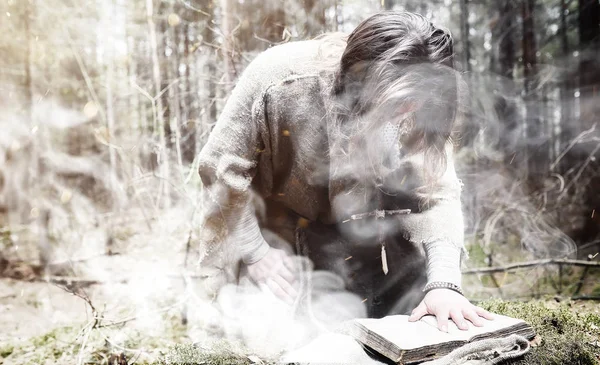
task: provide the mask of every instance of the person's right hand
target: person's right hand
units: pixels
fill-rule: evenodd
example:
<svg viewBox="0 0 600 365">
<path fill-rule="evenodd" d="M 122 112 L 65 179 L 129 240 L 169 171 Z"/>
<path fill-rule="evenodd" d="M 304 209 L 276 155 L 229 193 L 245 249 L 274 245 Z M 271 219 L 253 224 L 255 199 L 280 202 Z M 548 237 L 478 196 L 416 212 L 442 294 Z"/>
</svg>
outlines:
<svg viewBox="0 0 600 365">
<path fill-rule="evenodd" d="M 283 250 L 271 247 L 263 258 L 255 263 L 247 266 L 248 272 L 251 279 L 261 286 L 265 286 L 276 296 L 290 304 L 296 299 L 298 292 L 294 287 L 296 280 L 295 271 L 295 265 L 291 257 Z"/>
</svg>

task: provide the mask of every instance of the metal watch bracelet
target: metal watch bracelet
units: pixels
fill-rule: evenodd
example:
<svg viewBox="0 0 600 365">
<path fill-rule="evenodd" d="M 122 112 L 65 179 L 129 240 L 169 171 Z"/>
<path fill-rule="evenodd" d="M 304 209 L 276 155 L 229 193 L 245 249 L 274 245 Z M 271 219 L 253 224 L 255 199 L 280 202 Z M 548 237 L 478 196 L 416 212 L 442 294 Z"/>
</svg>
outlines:
<svg viewBox="0 0 600 365">
<path fill-rule="evenodd" d="M 423 289 L 423 292 L 426 293 L 432 290 L 437 289 L 449 289 L 454 291 L 462 295 L 464 295 L 464 294 L 460 286 L 457 285 L 452 283 L 446 282 L 436 281 L 438 282 L 431 282 L 426 285 Z"/>
</svg>

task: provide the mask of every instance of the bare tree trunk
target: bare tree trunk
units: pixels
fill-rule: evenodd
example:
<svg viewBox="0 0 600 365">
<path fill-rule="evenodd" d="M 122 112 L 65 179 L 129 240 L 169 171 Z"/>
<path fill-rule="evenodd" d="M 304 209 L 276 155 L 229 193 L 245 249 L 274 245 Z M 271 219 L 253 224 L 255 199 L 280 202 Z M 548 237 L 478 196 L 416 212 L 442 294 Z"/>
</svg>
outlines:
<svg viewBox="0 0 600 365">
<path fill-rule="evenodd" d="M 174 77 L 172 81 L 173 85 L 171 88 L 173 97 L 172 100 L 172 108 L 171 129 L 174 133 L 174 142 L 177 159 L 180 169 L 183 167 L 182 150 L 181 125 L 182 125 L 180 101 L 182 83 L 179 69 L 180 61 L 180 36 L 179 36 L 181 25 L 171 26 L 170 32 L 173 36 L 173 52 L 171 56 L 172 62 L 168 63 L 170 69 L 172 69 L 174 73 Z"/>
<path fill-rule="evenodd" d="M 34 36 L 32 30 L 32 25 L 34 9 L 34 0 L 26 0 L 24 18 L 24 28 L 26 36 L 25 71 L 25 75 L 26 101 L 24 106 L 27 117 L 27 122 L 32 130 L 37 127 L 34 117 L 34 92 L 32 54 L 33 54 L 33 42 Z M 52 258 L 53 250 L 49 237 L 48 228 L 50 217 L 50 212 L 46 209 L 42 209 L 35 207 L 39 213 L 36 221 L 39 234 L 37 243 L 39 263 L 43 270 L 44 275 L 48 274 L 48 265 Z M 36 133 L 34 141 L 28 149 L 29 156 L 28 177 L 25 188 L 28 194 L 35 196 L 39 185 L 40 174 L 39 153 L 37 139 L 40 133 Z"/>
<path fill-rule="evenodd" d="M 522 5 L 523 37 L 523 58 L 524 66 L 525 86 L 526 92 L 531 92 L 535 87 L 534 82 L 534 78 L 536 70 L 537 58 L 536 54 L 537 50 L 537 46 L 535 38 L 534 11 L 535 0 L 523 0 Z"/>
<path fill-rule="evenodd" d="M 537 92 L 537 45 L 535 37 L 534 12 L 535 4 L 535 0 L 522 0 L 521 8 L 522 14 L 523 34 L 522 43 L 524 74 L 524 87 L 526 95 L 524 99 L 526 106 L 526 131 L 525 135 L 526 141 L 526 147 L 527 175 L 531 178 L 547 170 L 544 165 L 548 157 L 542 155 L 540 150 L 541 140 L 541 126 L 542 122 L 539 111 Z"/>
<path fill-rule="evenodd" d="M 460 0 L 460 17 L 461 31 L 462 53 L 462 62 L 463 68 L 465 72 L 471 72 L 470 61 L 470 43 L 469 36 L 470 28 L 468 20 L 469 16 L 468 4 L 468 0 Z"/>
<path fill-rule="evenodd" d="M 128 64 L 127 75 L 127 79 L 130 86 L 130 90 L 133 90 L 129 98 L 129 107 L 131 115 L 131 119 L 128 124 L 131 131 L 137 134 L 141 134 L 147 131 L 143 127 L 146 122 L 141 120 L 140 109 L 140 99 L 139 92 L 131 87 L 131 85 L 138 83 L 137 76 L 137 59 L 134 57 L 130 57 Z M 133 35 L 127 35 L 127 54 L 133 54 L 136 52 L 135 47 L 135 41 Z"/>
<path fill-rule="evenodd" d="M 596 113 L 598 109 L 596 105 L 598 102 L 600 77 L 600 4 L 597 0 L 579 0 L 579 15 L 578 19 L 579 25 L 580 51 L 579 75 L 580 85 L 580 95 L 579 99 L 580 105 L 580 117 L 583 130 L 588 129 L 597 119 Z"/>
<path fill-rule="evenodd" d="M 381 2 L 385 10 L 391 10 L 393 9 L 395 4 L 395 0 L 382 0 Z"/>
<path fill-rule="evenodd" d="M 335 31 L 339 31 L 343 28 L 344 22 L 343 4 L 340 3 L 340 0 L 335 0 L 335 18 L 336 16 L 335 23 Z"/>
<path fill-rule="evenodd" d="M 163 113 L 163 104 L 161 94 L 161 76 L 158 52 L 158 45 L 156 32 L 156 28 L 153 17 L 154 13 L 153 4 L 153 0 L 146 0 L 146 12 L 152 61 L 152 72 L 155 94 L 153 104 L 153 113 L 156 120 L 154 133 L 158 132 L 159 140 L 159 152 L 160 186 L 156 203 L 157 208 L 161 206 L 162 201 L 167 208 L 171 205 L 170 191 L 168 181 L 170 174 L 170 169 L 168 155 L 168 150 L 165 135 L 165 128 L 166 126 Z"/>
<path fill-rule="evenodd" d="M 500 76 L 497 85 L 500 90 L 499 94 L 496 98 L 495 107 L 500 122 L 503 127 L 499 139 L 499 149 L 504 152 L 506 162 L 509 163 L 514 157 L 514 146 L 515 134 L 518 127 L 517 116 L 517 112 L 514 104 L 511 100 L 514 95 L 508 95 L 513 93 L 513 79 L 515 55 L 514 36 L 515 20 L 515 10 L 513 4 L 514 0 L 502 0 L 497 2 L 498 20 L 492 31 L 492 44 L 497 46 L 495 54 L 498 63 L 492 69 Z"/>
<path fill-rule="evenodd" d="M 469 10 L 467 0 L 460 0 L 459 4 L 460 10 L 460 19 L 459 17 L 461 33 L 460 31 L 461 41 L 461 59 L 460 63 L 464 72 L 463 76 L 469 90 L 472 91 L 472 79 L 470 63 L 471 58 L 470 49 L 470 38 L 469 34 L 470 30 L 469 17 Z M 470 145 L 474 142 L 479 130 L 479 126 L 473 119 L 471 111 L 472 107 L 471 100 L 467 100 L 465 107 L 466 110 L 462 133 L 463 137 L 463 145 Z"/>
<path fill-rule="evenodd" d="M 126 48 L 126 54 L 131 55 L 128 60 L 126 74 L 127 86 L 126 90 L 132 90 L 128 99 L 128 104 L 130 116 L 128 124 L 129 132 L 138 135 L 144 132 L 141 128 L 142 124 L 141 120 L 139 102 L 140 104 L 139 93 L 132 85 L 137 84 L 137 58 L 133 55 L 137 54 L 136 43 L 134 38 L 134 34 L 129 33 L 127 24 L 134 21 L 134 12 L 132 9 L 131 2 L 126 2 L 123 6 L 125 10 L 125 30 L 124 32 Z"/>
<path fill-rule="evenodd" d="M 274 3 L 278 5 L 273 9 L 267 13 L 262 23 L 264 24 L 264 32 L 262 38 L 267 40 L 274 44 L 282 42 L 283 38 L 282 39 L 283 32 L 285 28 L 285 11 L 282 4 Z M 318 8 L 313 14 L 318 17 Z M 317 22 L 324 22 L 324 13 L 322 19 Z"/>
<path fill-rule="evenodd" d="M 580 128 L 577 132 L 588 129 L 599 122 L 600 108 L 600 94 L 599 90 L 600 86 L 600 3 L 596 0 L 578 0 L 579 11 L 578 20 L 580 42 L 579 47 L 579 112 Z M 594 175 L 588 181 L 581 201 L 585 206 L 587 211 L 593 210 L 597 216 L 599 212 L 600 200 L 598 189 L 600 185 L 600 178 Z M 588 214 L 583 227 L 577 236 L 579 242 L 587 243 L 596 239 L 600 236 L 600 228 L 598 222 L 598 218 Z M 600 158 L 600 154 L 596 150 L 597 142 L 592 142 L 587 145 L 580 145 L 580 152 L 574 154 L 573 159 L 578 162 Z M 587 174 L 592 175 L 593 171 L 588 170 Z M 600 135 L 596 131 L 596 136 Z"/>
<path fill-rule="evenodd" d="M 26 7 L 24 19 L 25 32 L 27 37 L 25 57 L 25 71 L 26 101 L 25 107 L 30 123 L 33 123 L 33 100 L 34 96 L 33 75 L 33 66 L 31 60 L 33 49 L 33 36 L 31 28 L 31 24 L 33 13 L 33 7 L 32 0 L 26 0 Z"/>
<path fill-rule="evenodd" d="M 212 125 L 216 122 L 217 116 L 217 87 L 215 77 L 217 72 L 215 52 L 210 52 L 211 56 L 204 65 L 204 69 L 206 73 L 206 77 L 203 85 L 206 91 L 206 99 L 202 101 L 202 108 L 203 112 L 202 125 L 198 130 L 199 136 L 198 141 L 199 147 L 204 144 Z M 211 44 L 214 43 L 214 31 L 208 26 L 214 21 L 214 9 L 211 8 L 210 15 L 205 24 L 202 34 L 207 44 Z"/>
<path fill-rule="evenodd" d="M 154 116 L 152 120 L 152 124 L 149 124 L 151 120 L 148 115 L 148 103 L 149 101 L 145 95 L 139 97 L 140 104 L 139 105 L 140 111 L 141 127 L 145 135 L 149 135 L 150 131 L 154 132 L 156 127 L 154 122 L 156 119 Z M 141 64 L 140 71 L 144 71 L 142 60 L 152 59 L 149 39 L 149 37 L 146 42 L 140 42 L 140 46 L 144 45 L 143 48 L 140 52 L 140 66 Z M 139 78 L 142 80 L 142 77 Z M 138 95 L 140 94 L 138 91 Z"/>
<path fill-rule="evenodd" d="M 329 6 L 329 1 L 304 0 L 304 8 L 307 20 L 306 31 L 306 37 L 312 38 L 323 32 L 327 31 L 327 24 L 325 14 L 325 9 L 328 4 Z"/>
<path fill-rule="evenodd" d="M 171 35 L 171 28 L 166 20 L 162 19 L 157 24 L 157 28 L 162 41 L 159 48 L 161 51 L 160 66 L 161 84 L 162 104 L 164 108 L 162 114 L 165 121 L 164 129 L 166 145 L 169 150 L 173 147 L 172 138 L 173 133 L 171 128 L 172 112 L 173 88 L 170 86 L 173 81 L 172 70 L 170 66 L 170 61 L 173 56 L 173 49 Z M 170 9 L 166 12 L 169 17 L 172 12 L 172 3 Z M 162 14 L 159 9 L 156 14 Z M 169 49 L 170 53 L 166 54 Z"/>
<path fill-rule="evenodd" d="M 113 7 L 112 3 L 107 5 L 106 5 L 110 10 L 103 14 L 105 22 L 105 29 L 109 29 L 107 36 L 108 42 L 106 42 L 107 52 L 107 66 L 105 83 L 106 91 L 106 112 L 107 132 L 110 167 L 110 171 L 113 176 L 117 176 L 116 171 L 116 155 L 114 147 L 113 149 L 115 130 L 115 115 L 113 101 L 114 64 L 114 39 L 115 37 L 113 29 L 115 28 L 111 26 L 110 21 L 115 12 L 111 11 Z M 111 186 L 111 193 L 117 187 Z M 111 185 L 114 179 L 110 179 Z"/>
<path fill-rule="evenodd" d="M 572 129 L 572 113 L 573 89 L 574 89 L 572 81 L 575 75 L 572 72 L 568 61 L 570 49 L 568 37 L 568 28 L 566 12 L 568 8 L 567 0 L 560 0 L 560 34 L 562 57 L 564 58 L 562 67 L 563 71 L 562 76 L 562 80 L 560 86 L 560 99 L 561 103 L 560 116 L 560 133 L 561 137 L 559 145 L 559 149 L 566 147 L 575 136 Z M 559 167 L 559 171 L 563 171 L 565 167 L 564 163 Z"/>
<path fill-rule="evenodd" d="M 514 32 L 515 24 L 514 19 L 516 15 L 512 0 L 502 0 L 504 1 L 499 1 L 501 18 L 500 34 L 498 34 L 499 52 L 498 61 L 499 59 L 499 69 L 501 76 L 512 79 L 513 77 L 515 54 L 514 39 Z"/>
<path fill-rule="evenodd" d="M 52 249 L 49 230 L 49 225 L 51 214 L 48 209 L 44 209 L 39 212 L 39 217 L 37 217 L 38 233 L 39 264 L 43 271 L 43 275 L 47 275 L 51 274 L 48 269 L 49 269 L 49 263 L 51 262 L 53 250 Z"/>
<path fill-rule="evenodd" d="M 182 76 L 181 87 L 182 94 L 180 98 L 181 124 L 185 142 L 182 153 L 184 162 L 191 163 L 196 156 L 197 142 L 197 118 L 196 109 L 193 105 L 197 102 L 196 98 L 192 97 L 193 90 L 192 85 L 191 71 L 192 63 L 190 51 L 191 46 L 190 37 L 190 28 L 187 22 L 183 26 L 182 30 L 183 40 L 183 55 L 182 62 L 185 67 L 185 72 Z"/>
<path fill-rule="evenodd" d="M 232 31 L 233 23 L 233 17 L 231 0 L 221 0 L 222 20 L 222 30 L 224 37 L 222 52 L 224 71 L 223 75 L 224 79 L 223 81 L 225 86 L 223 90 L 227 96 L 231 90 L 235 75 L 235 71 L 233 61 L 233 55 L 235 47 L 235 39 Z"/>
</svg>

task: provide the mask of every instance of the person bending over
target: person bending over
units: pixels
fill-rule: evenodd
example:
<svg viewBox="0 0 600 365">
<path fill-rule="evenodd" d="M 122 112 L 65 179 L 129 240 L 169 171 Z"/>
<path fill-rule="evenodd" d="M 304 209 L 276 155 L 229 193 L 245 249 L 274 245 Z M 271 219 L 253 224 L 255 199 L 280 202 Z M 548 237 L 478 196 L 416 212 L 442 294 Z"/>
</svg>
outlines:
<svg viewBox="0 0 600 365">
<path fill-rule="evenodd" d="M 437 27 L 420 15 L 406 12 L 386 11 L 367 18 L 349 35 L 327 34 L 313 40 L 278 45 L 260 54 L 243 72 L 199 157 L 199 174 L 210 196 L 209 214 L 222 214 L 227 225 L 228 239 L 236 248 L 248 276 L 284 300 L 292 300 L 298 295 L 292 254 L 309 256 L 316 270 L 328 270 L 342 277 L 346 289 L 364 298 L 369 318 L 405 313 L 413 309 L 410 320 L 416 320 L 429 313 L 436 316 L 440 330 L 446 330 L 449 318 L 461 329 L 467 329 L 467 320 L 478 326 L 492 315 L 468 301 L 462 294 L 460 264 L 463 251 L 463 222 L 460 200 L 462 185 L 456 175 L 452 158 L 453 148 L 451 136 L 458 113 L 462 90 L 460 79 L 453 67 L 453 41 L 448 31 Z M 287 250 L 273 246 L 273 232 L 290 244 Z M 254 202 L 255 192 L 264 204 L 267 213 L 262 217 Z"/>
</svg>

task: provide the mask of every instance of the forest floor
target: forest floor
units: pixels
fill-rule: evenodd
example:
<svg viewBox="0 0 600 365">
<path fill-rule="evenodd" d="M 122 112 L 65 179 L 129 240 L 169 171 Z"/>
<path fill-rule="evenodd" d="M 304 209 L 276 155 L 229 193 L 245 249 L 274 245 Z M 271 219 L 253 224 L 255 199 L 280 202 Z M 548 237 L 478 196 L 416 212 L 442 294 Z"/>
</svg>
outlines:
<svg viewBox="0 0 600 365">
<path fill-rule="evenodd" d="M 119 293 L 112 294 L 100 286 L 91 286 L 85 289 L 86 298 L 99 307 L 93 310 L 84 299 L 54 284 L 38 281 L 29 282 L 11 279 L 0 279 L 0 364 L 80 364 L 87 363 L 108 364 L 110 356 L 118 356 L 123 353 L 128 360 L 136 359 L 136 363 L 153 363 L 161 357 L 161 350 L 165 351 L 171 346 L 178 343 L 187 343 L 191 341 L 189 335 L 193 329 L 182 325 L 181 307 L 172 294 L 163 292 L 164 297 L 148 307 L 130 300 Z M 96 321 L 98 316 L 102 316 L 102 320 Z"/>
<path fill-rule="evenodd" d="M 112 248 L 114 255 L 104 255 L 106 238 L 101 229 L 89 229 L 69 248 L 57 253 L 56 267 L 62 267 L 50 277 L 41 275 L 38 267 L 27 263 L 36 261 L 34 253 L 24 251 L 31 245 L 20 244 L 17 252 L 17 245 L 5 246 L 0 257 L 0 364 L 89 364 L 156 363 L 171 346 L 207 337 L 206 328 L 210 328 L 215 312 L 209 300 L 198 297 L 197 282 L 187 283 L 183 280 L 185 247 L 190 230 L 163 219 L 162 225 L 175 228 L 166 229 L 155 221 L 156 231 L 116 232 L 123 239 L 116 239 Z M 25 234 L 21 234 L 19 243 L 26 240 Z M 73 278 L 72 282 L 61 278 Z M 65 261 L 65 258 L 80 258 Z M 122 353 L 128 361 L 124 363 Z"/>
<path fill-rule="evenodd" d="M 34 255 L 23 252 L 25 245 L 19 246 L 20 264 L 7 269 L 6 262 L 0 262 L 0 364 L 165 364 L 248 364 L 269 362 L 236 345 L 225 342 L 220 324 L 221 316 L 212 298 L 202 294 L 206 289 L 200 280 L 186 280 L 182 274 L 186 243 L 190 236 L 189 227 L 172 223 L 180 221 L 179 214 L 173 214 L 171 218 L 153 221 L 154 229 L 146 231 L 134 230 L 118 232 L 112 256 L 103 255 L 105 241 L 100 230 L 88 229 L 72 246 L 65 257 L 78 257 L 86 260 L 70 260 L 68 270 L 73 278 L 90 280 L 95 282 L 78 282 L 80 290 L 71 282 L 50 283 L 33 267 L 24 262 L 32 262 Z M 522 318 L 532 324 L 541 338 L 541 344 L 523 359 L 514 363 L 521 365 L 544 364 L 600 364 L 600 301 L 581 301 L 547 297 L 533 301 L 508 302 L 493 300 L 479 303 L 495 312 Z M 492 290 L 476 298 L 491 298 L 496 291 Z M 17 245 L 5 247 L 3 253 L 12 252 L 17 250 Z M 506 288 L 518 285 L 509 280 L 504 283 Z M 598 282 L 590 280 L 588 291 Z"/>
<path fill-rule="evenodd" d="M 182 307 L 173 301 L 172 293 L 163 292 L 162 309 L 156 310 L 139 308 L 139 303 L 125 303 L 122 296 L 114 293 L 120 303 L 114 303 L 110 294 L 99 286 L 87 288 L 86 292 L 92 303 L 103 303 L 102 308 L 95 308 L 99 312 L 121 313 L 121 320 L 104 318 L 96 328 L 92 328 L 94 320 L 90 306 L 81 298 L 53 284 L 42 282 L 30 282 L 4 278 L 0 282 L 0 364 L 114 364 L 149 363 L 246 364 L 259 363 L 260 359 L 242 350 L 234 350 L 223 342 L 209 351 L 191 344 L 201 334 L 195 332 L 193 322 L 200 318 L 188 318 L 188 325 L 182 325 Z M 541 338 L 541 344 L 524 358 L 514 363 L 519 365 L 542 364 L 600 364 L 600 303 L 591 301 L 560 301 L 550 298 L 528 302 L 509 302 L 494 300 L 480 303 L 492 311 L 520 317 L 532 324 Z"/>
</svg>

